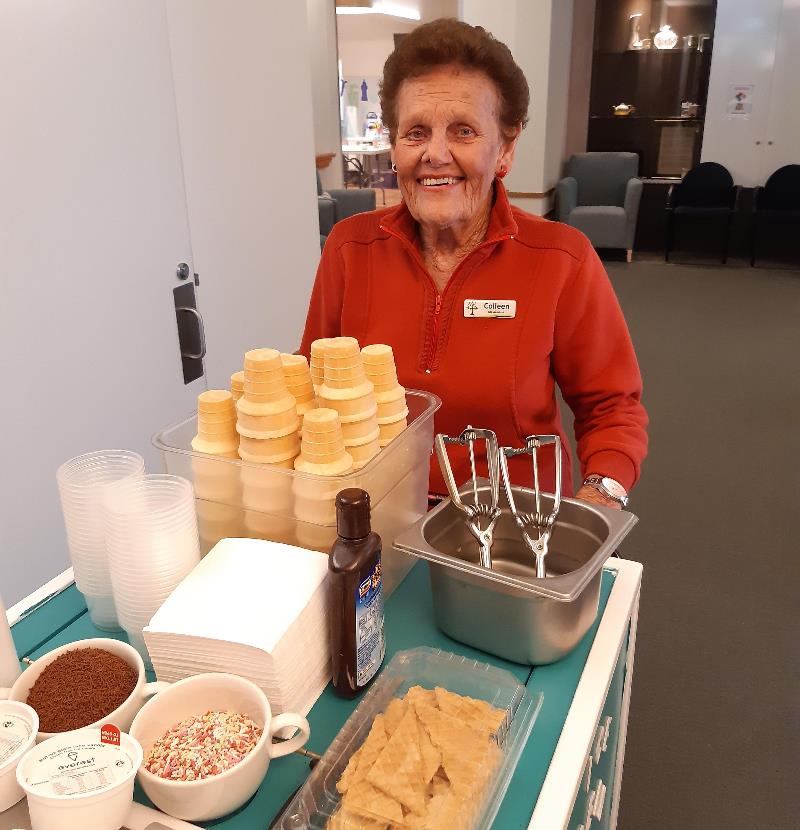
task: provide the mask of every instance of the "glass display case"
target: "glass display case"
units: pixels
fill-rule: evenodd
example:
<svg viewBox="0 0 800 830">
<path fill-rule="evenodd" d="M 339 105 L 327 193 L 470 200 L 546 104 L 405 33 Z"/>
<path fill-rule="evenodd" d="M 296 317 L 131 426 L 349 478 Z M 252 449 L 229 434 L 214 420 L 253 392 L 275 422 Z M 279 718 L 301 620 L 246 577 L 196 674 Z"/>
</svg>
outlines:
<svg viewBox="0 0 800 830">
<path fill-rule="evenodd" d="M 679 178 L 699 161 L 711 58 L 715 12 L 715 0 L 695 0 L 676 5 L 663 0 L 597 0 L 587 150 L 592 151 L 630 151 L 640 154 L 640 175 L 646 178 Z"/>
</svg>

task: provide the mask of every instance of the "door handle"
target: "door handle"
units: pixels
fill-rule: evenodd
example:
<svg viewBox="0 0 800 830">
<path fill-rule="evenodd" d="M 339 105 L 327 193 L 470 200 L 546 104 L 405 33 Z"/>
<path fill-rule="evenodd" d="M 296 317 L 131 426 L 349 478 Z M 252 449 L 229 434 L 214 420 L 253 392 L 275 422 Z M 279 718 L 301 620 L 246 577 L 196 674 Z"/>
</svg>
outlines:
<svg viewBox="0 0 800 830">
<path fill-rule="evenodd" d="M 177 312 L 191 313 L 196 318 L 198 326 L 198 334 L 200 342 L 200 351 L 196 353 L 182 351 L 181 356 L 188 359 L 197 360 L 202 360 L 207 354 L 203 320 L 199 311 L 195 308 L 188 306 L 180 306 L 175 308 Z"/>
</svg>

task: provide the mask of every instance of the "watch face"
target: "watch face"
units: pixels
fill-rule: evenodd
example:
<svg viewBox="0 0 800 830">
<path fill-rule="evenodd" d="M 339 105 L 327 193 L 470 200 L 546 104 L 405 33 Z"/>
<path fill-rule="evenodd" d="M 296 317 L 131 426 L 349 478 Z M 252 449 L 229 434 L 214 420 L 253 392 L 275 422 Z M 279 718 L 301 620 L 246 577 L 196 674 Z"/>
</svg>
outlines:
<svg viewBox="0 0 800 830">
<path fill-rule="evenodd" d="M 607 477 L 603 477 L 601 482 L 604 488 L 613 496 L 620 499 L 624 499 L 628 496 L 626 490 L 616 481 Z"/>
</svg>

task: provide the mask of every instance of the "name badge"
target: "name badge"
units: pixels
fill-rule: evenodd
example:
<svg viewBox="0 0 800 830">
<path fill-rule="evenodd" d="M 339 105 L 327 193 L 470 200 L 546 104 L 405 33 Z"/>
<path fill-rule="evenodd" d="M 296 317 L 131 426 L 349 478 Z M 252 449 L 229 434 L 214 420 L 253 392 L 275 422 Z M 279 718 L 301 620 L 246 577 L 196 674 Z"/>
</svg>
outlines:
<svg viewBox="0 0 800 830">
<path fill-rule="evenodd" d="M 472 317 L 477 318 L 514 318 L 516 315 L 516 300 L 510 300 L 468 299 L 464 301 L 464 316 L 468 318 Z"/>
</svg>

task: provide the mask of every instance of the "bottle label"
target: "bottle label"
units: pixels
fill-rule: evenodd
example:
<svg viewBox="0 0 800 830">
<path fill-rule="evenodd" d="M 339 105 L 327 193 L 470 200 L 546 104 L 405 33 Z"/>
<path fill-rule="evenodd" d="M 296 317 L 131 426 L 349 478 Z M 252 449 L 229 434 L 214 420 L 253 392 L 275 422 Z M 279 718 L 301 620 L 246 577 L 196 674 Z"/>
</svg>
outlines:
<svg viewBox="0 0 800 830">
<path fill-rule="evenodd" d="M 356 686 L 365 686 L 374 675 L 382 663 L 385 652 L 383 599 L 381 561 L 379 557 L 375 566 L 360 583 L 356 590 L 355 607 L 356 643 Z"/>
</svg>

